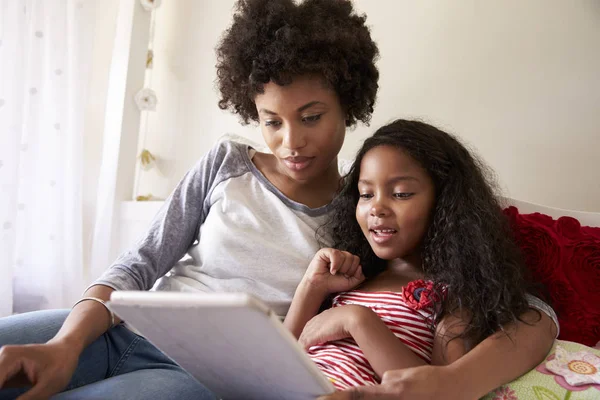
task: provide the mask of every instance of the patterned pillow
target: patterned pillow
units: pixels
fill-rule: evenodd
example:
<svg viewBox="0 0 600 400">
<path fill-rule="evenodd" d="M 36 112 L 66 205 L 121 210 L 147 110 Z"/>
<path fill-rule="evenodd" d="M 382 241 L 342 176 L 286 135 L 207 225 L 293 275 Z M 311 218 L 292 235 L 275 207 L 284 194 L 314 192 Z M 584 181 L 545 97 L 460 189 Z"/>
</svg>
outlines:
<svg viewBox="0 0 600 400">
<path fill-rule="evenodd" d="M 485 396 L 482 400 L 562 400 L 566 399 L 573 400 L 600 400 L 600 384 L 573 386 L 569 385 L 564 377 L 554 374 L 546 368 L 546 362 L 552 360 L 556 354 L 556 346 L 560 346 L 569 352 L 584 352 L 588 354 L 586 360 L 572 365 L 571 373 L 588 375 L 594 372 L 600 376 L 600 350 L 591 348 L 577 343 L 557 340 L 548 356 L 540 365 L 511 383 L 499 388 Z"/>
<path fill-rule="evenodd" d="M 555 220 L 551 217 L 540 213 L 520 214 L 515 207 L 509 207 L 503 212 L 507 215 L 534 281 L 542 284 L 550 297 L 550 302 L 557 314 L 560 325 L 559 339 L 569 340 L 594 347 L 600 340 L 600 265 L 600 228 L 582 227 L 576 219 L 569 217 L 562 217 Z"/>
</svg>

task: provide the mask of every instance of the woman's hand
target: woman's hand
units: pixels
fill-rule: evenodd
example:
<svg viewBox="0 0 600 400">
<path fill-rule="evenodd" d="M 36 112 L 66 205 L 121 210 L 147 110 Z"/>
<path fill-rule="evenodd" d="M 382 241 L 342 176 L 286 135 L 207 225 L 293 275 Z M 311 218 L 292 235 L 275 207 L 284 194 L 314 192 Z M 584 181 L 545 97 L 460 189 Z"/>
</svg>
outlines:
<svg viewBox="0 0 600 400">
<path fill-rule="evenodd" d="M 310 287 L 326 294 L 336 293 L 350 290 L 360 284 L 365 280 L 360 263 L 360 258 L 348 252 L 329 248 L 324 248 L 317 252 L 306 271 L 303 281 Z"/>
<path fill-rule="evenodd" d="M 384 374 L 380 385 L 358 387 L 338 392 L 328 396 L 320 397 L 319 400 L 367 400 L 371 399 L 390 400 L 404 400 L 408 399 L 431 400 L 443 399 L 450 400 L 471 400 L 465 394 L 459 380 L 455 375 L 452 369 L 447 366 L 427 366 L 416 367 L 389 371 Z"/>
<path fill-rule="evenodd" d="M 326 310 L 312 318 L 305 326 L 299 338 L 299 343 L 306 349 L 315 345 L 346 338 L 351 336 L 352 327 L 360 325 L 361 321 L 365 319 L 367 313 L 374 313 L 368 308 L 356 305 L 345 305 Z"/>
<path fill-rule="evenodd" d="M 67 343 L 59 341 L 51 341 L 45 344 L 13 345 L 5 345 L 0 350 L 0 388 L 31 386 L 33 387 L 17 399 L 24 400 L 48 398 L 66 388 L 78 364 L 78 353 Z"/>
</svg>

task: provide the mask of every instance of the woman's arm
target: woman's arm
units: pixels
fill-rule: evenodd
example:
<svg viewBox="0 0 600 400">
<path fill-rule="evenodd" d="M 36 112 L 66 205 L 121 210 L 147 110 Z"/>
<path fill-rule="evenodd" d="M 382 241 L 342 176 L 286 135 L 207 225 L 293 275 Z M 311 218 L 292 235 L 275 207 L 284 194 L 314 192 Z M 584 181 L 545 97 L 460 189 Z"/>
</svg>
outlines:
<svg viewBox="0 0 600 400">
<path fill-rule="evenodd" d="M 33 386 L 23 398 L 47 398 L 65 388 L 69 382 L 77 366 L 79 357 L 85 348 L 110 327 L 112 322 L 111 315 L 103 305 L 94 301 L 84 301 L 75 306 L 54 338 L 43 344 L 35 344 L 15 346 L 5 345 L 0 350 L 0 388 L 10 387 Z M 86 291 L 85 296 L 98 298 L 107 301 L 113 289 L 100 285 L 92 287 Z M 115 324 L 120 321 L 115 316 Z"/>
<path fill-rule="evenodd" d="M 431 365 L 447 365 L 452 363 L 468 352 L 469 346 L 465 339 L 459 337 L 464 331 L 468 321 L 466 313 L 463 317 L 455 315 L 449 315 L 443 318 L 437 325 L 434 338 Z"/>
<path fill-rule="evenodd" d="M 69 343 L 72 350 L 79 355 L 86 347 L 111 327 L 111 316 L 105 307 L 97 302 L 93 301 L 85 301 L 76 305 L 69 314 L 60 330 L 50 342 L 62 342 Z M 94 297 L 105 301 L 109 301 L 111 293 L 115 290 L 109 287 L 101 285 L 96 285 L 91 287 L 85 292 L 84 297 Z M 114 314 L 114 323 L 118 324 L 121 320 Z"/>
<path fill-rule="evenodd" d="M 517 378 L 530 370 L 540 363 L 549 352 L 556 336 L 557 327 L 552 319 L 543 312 L 539 313 L 535 310 L 530 310 L 521 317 L 523 322 L 519 321 L 504 328 L 506 332 L 498 332 L 484 340 L 463 356 L 448 366 L 460 380 L 460 384 L 467 398 L 478 399 L 492 390 Z"/>
</svg>

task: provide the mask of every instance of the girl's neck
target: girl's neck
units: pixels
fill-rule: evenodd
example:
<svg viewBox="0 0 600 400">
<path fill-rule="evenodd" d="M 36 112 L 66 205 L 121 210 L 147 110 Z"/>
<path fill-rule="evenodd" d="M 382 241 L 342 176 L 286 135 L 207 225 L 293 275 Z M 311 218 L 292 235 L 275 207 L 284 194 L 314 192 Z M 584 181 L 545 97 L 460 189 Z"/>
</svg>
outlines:
<svg viewBox="0 0 600 400">
<path fill-rule="evenodd" d="M 412 260 L 408 257 L 405 259 L 397 259 L 388 261 L 388 266 L 385 271 L 382 272 L 374 278 L 369 280 L 359 288 L 359 290 L 372 291 L 389 291 L 398 292 L 411 281 L 426 278 L 422 270 L 420 261 L 414 258 Z"/>
<path fill-rule="evenodd" d="M 328 204 L 332 201 L 338 190 L 341 179 L 337 164 L 337 158 L 333 160 L 329 168 L 316 178 L 306 182 L 300 182 L 292 179 L 280 171 L 279 163 L 275 156 L 269 154 L 257 152 L 253 158 L 253 162 L 257 168 L 270 182 L 288 198 L 294 201 L 305 205 L 310 208 L 316 208 L 324 206 Z"/>
</svg>

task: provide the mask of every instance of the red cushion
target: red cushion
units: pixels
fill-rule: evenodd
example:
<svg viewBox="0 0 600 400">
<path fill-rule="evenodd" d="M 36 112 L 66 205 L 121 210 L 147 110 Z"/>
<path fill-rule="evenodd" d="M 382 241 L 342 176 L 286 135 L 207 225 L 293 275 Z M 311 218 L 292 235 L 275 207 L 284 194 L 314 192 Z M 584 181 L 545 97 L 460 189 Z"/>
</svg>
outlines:
<svg viewBox="0 0 600 400">
<path fill-rule="evenodd" d="M 560 339 L 581 343 L 592 347 L 600 341 L 600 228 L 582 227 L 576 219 L 569 217 L 562 217 L 556 220 L 549 216 L 540 213 L 520 214 L 516 207 L 510 207 L 503 211 L 508 216 L 517 241 L 523 252 L 526 264 L 535 282 L 543 284 L 551 297 L 550 301 L 558 316 L 560 327 Z"/>
</svg>

